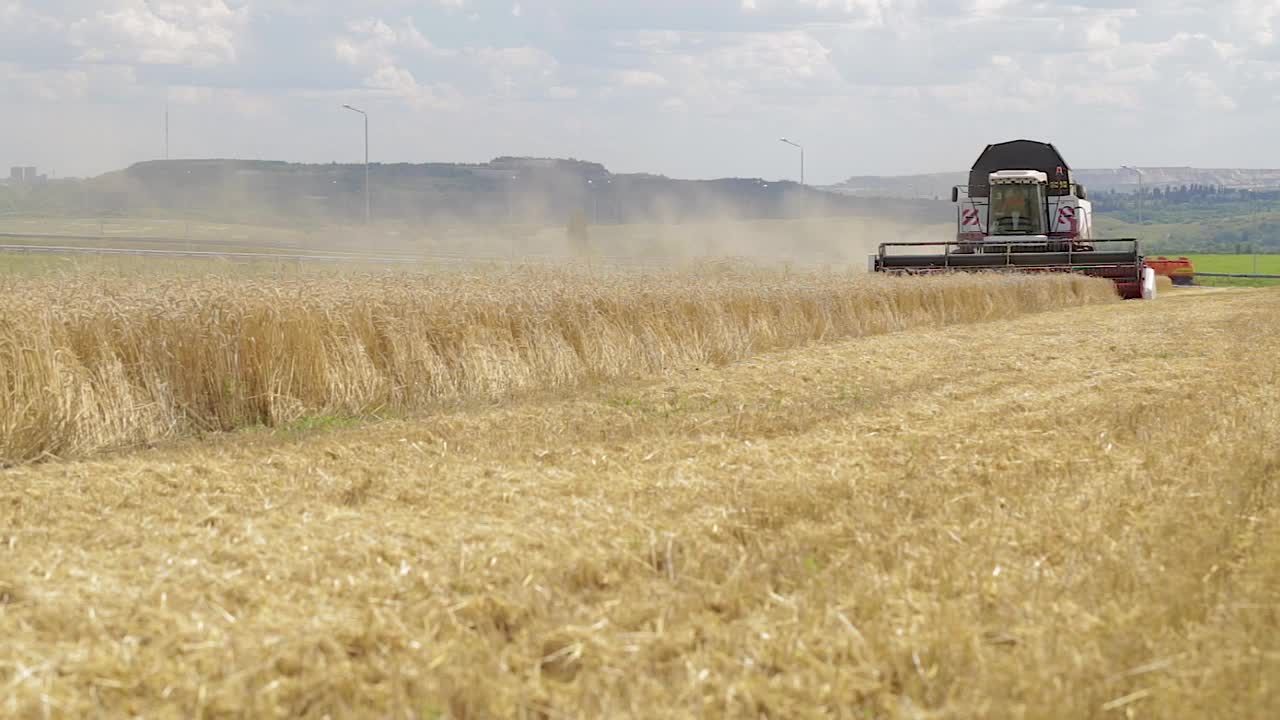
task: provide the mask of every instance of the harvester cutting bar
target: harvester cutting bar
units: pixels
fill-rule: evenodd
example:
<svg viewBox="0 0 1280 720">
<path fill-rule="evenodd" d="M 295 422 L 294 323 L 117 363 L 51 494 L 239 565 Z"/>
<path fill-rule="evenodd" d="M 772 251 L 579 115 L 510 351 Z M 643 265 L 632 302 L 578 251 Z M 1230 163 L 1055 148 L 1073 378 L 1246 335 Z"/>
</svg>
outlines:
<svg viewBox="0 0 1280 720">
<path fill-rule="evenodd" d="M 874 259 L 873 271 L 897 274 L 925 274 L 960 271 L 1068 272 L 1109 279 L 1115 283 L 1120 294 L 1128 298 L 1142 297 L 1144 263 L 1136 239 L 1099 240 L 1086 243 L 1063 242 L 1039 238 L 1029 240 L 909 242 L 883 243 Z M 942 253 L 914 254 L 909 251 L 924 248 L 942 248 Z"/>
</svg>

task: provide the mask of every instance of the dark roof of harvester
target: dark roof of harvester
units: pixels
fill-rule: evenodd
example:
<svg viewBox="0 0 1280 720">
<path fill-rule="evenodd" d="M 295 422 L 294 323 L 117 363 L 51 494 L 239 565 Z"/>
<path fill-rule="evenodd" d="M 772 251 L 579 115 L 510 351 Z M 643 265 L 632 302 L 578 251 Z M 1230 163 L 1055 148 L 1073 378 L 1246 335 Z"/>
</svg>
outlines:
<svg viewBox="0 0 1280 720">
<path fill-rule="evenodd" d="M 1050 195 L 1064 195 L 1070 193 L 1070 168 L 1062 156 L 1052 144 L 1022 139 L 987 146 L 972 168 L 969 180 L 970 195 L 974 197 L 985 197 L 989 195 L 989 174 L 1002 170 L 1037 170 L 1045 173 L 1051 182 Z M 1053 181 L 1066 180 L 1066 186 L 1053 186 Z"/>
</svg>

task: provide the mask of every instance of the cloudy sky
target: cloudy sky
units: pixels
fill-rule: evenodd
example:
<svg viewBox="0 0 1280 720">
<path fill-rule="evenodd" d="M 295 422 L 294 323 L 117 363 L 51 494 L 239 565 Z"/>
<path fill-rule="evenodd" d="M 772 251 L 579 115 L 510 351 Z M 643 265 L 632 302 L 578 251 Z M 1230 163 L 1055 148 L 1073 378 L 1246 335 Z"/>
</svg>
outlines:
<svg viewBox="0 0 1280 720">
<path fill-rule="evenodd" d="M 1280 0 L 533 0 L 0 0 L 0 167 L 33 163 L 64 176 L 98 173 L 163 154 L 163 111 L 170 106 L 173 156 L 351 162 L 362 158 L 360 117 L 339 107 L 350 102 L 370 110 L 374 161 L 482 161 L 505 153 L 600 160 L 616 172 L 655 172 L 681 177 L 796 176 L 796 151 L 777 141 L 784 134 L 808 146 L 810 182 L 833 182 L 854 174 L 895 174 L 966 168 L 985 143 L 1024 136 L 1052 140 L 1078 168 L 1123 164 L 1280 167 Z"/>
</svg>

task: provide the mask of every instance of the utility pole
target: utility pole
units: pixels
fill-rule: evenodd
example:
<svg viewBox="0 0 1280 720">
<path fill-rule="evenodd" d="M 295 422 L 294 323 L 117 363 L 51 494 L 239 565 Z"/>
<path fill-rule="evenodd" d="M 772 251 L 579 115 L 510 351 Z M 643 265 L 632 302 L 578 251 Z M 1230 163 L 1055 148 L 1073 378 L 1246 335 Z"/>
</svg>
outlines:
<svg viewBox="0 0 1280 720">
<path fill-rule="evenodd" d="M 371 219 L 370 184 L 369 161 L 369 121 L 367 113 L 348 104 L 342 107 L 362 115 L 364 119 L 365 179 L 365 221 L 366 225 L 371 225 Z"/>
<path fill-rule="evenodd" d="M 603 180 L 603 184 L 598 183 L 593 179 L 587 179 L 587 190 L 592 202 L 591 213 L 591 225 L 599 225 L 598 200 L 599 200 L 598 193 L 605 188 L 611 188 L 612 184 L 612 178 Z"/>
<path fill-rule="evenodd" d="M 1139 168 L 1128 166 L 1122 166 L 1122 169 L 1129 170 L 1137 174 L 1138 180 L 1138 224 L 1143 225 L 1144 179 L 1144 173 Z"/>
<path fill-rule="evenodd" d="M 784 137 L 785 138 L 781 138 L 781 142 L 794 147 L 798 149 L 800 153 L 800 183 L 802 186 L 806 184 L 805 173 L 805 151 L 802 146 Z"/>
<path fill-rule="evenodd" d="M 164 118 L 164 156 L 165 160 L 170 160 L 170 116 L 168 103 L 166 103 Z"/>
<path fill-rule="evenodd" d="M 513 201 L 514 187 L 519 179 L 519 175 L 510 175 L 508 181 L 504 184 L 506 204 L 506 231 L 508 235 L 509 245 L 509 269 L 513 269 L 515 264 L 517 231 L 514 222 L 514 214 Z"/>
</svg>

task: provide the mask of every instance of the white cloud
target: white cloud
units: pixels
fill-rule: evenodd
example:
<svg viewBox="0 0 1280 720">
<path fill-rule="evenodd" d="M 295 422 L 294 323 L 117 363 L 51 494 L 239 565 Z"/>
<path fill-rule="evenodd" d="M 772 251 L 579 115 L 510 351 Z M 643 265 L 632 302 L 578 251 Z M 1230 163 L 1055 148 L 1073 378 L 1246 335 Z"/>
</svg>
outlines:
<svg viewBox="0 0 1280 720">
<path fill-rule="evenodd" d="M 808 19 L 840 20 L 845 22 L 856 21 L 861 25 L 876 26 L 884 24 L 896 13 L 915 5 L 911 0 L 838 0 L 741 0 L 740 9 L 744 14 L 777 17 L 796 15 Z"/>
<path fill-rule="evenodd" d="M 263 118 L 279 116 L 280 103 L 277 99 L 233 88 L 220 88 L 201 86 L 178 85 L 167 88 L 166 96 L 169 103 L 176 106 L 198 107 L 207 110 L 215 107 L 233 112 L 239 117 Z"/>
<path fill-rule="evenodd" d="M 1237 152 L 1253 164 L 1279 161 L 1257 157 L 1280 118 L 1280 0 L 611 0 L 369 0 L 361 5 L 339 0 L 0 0 L 0 33 L 5 37 L 0 95 L 40 106 L 75 101 L 96 112 L 123 98 L 277 115 L 299 138 L 316 123 L 316 103 L 367 101 L 386 121 L 403 112 L 411 128 L 429 107 L 436 123 L 456 109 L 454 142 L 432 146 L 437 134 L 404 136 L 403 156 L 422 157 L 540 151 L 593 157 L 642 169 L 701 175 L 768 172 L 740 148 L 785 131 L 827 140 L 823 156 L 842 173 L 965 164 L 971 148 L 1015 131 L 1125 154 L 1134 163 L 1133 148 L 1149 147 L 1151 158 L 1190 162 L 1196 153 Z M 24 144 L 55 143 L 36 132 Z M 638 140 L 620 146 L 618 132 Z M 1213 143 L 1200 141 L 1215 127 Z"/>
<path fill-rule="evenodd" d="M 712 106 L 727 110 L 762 97 L 807 96 L 815 93 L 838 92 L 846 85 L 831 60 L 831 51 L 818 39 L 804 30 L 747 33 L 728 37 L 713 33 L 664 33 L 642 32 L 614 39 L 614 46 L 631 51 L 643 51 L 644 66 L 615 71 L 608 76 L 609 89 L 664 90 L 683 99 L 686 105 Z"/>
<path fill-rule="evenodd" d="M 179 105 L 202 105 L 212 102 L 216 95 L 215 88 L 199 86 L 180 85 L 168 88 L 167 97 L 170 102 Z"/>
<path fill-rule="evenodd" d="M 1202 109 L 1211 111 L 1228 112 L 1234 111 L 1238 106 L 1235 100 L 1226 94 L 1217 82 L 1204 72 L 1186 71 L 1179 80 L 1179 86 L 1187 90 L 1190 98 Z"/>
<path fill-rule="evenodd" d="M 232 63 L 237 60 L 240 37 L 249 20 L 248 5 L 230 5 L 224 0 L 171 0 L 156 2 L 141 0 L 114 0 L 90 16 L 79 18 L 70 24 L 69 37 L 72 44 L 81 49 L 80 58 L 87 61 L 169 65 L 209 66 Z"/>
<path fill-rule="evenodd" d="M 61 29 L 62 23 L 57 17 L 36 11 L 17 0 L 10 0 L 6 2 L 0 2 L 0 27 L 10 28 L 32 32 L 49 32 Z"/>
<path fill-rule="evenodd" d="M 391 66 L 400 54 L 435 56 L 447 56 L 451 53 L 436 48 L 421 32 L 411 18 L 406 18 L 393 26 L 380 18 L 366 18 L 349 22 L 346 33 L 335 40 L 335 49 L 339 60 L 352 66 Z"/>
<path fill-rule="evenodd" d="M 654 72 L 639 70 L 626 70 L 614 73 L 615 82 L 619 85 L 630 88 L 645 88 L 652 89 L 665 87 L 669 84 L 665 77 Z"/>
<path fill-rule="evenodd" d="M 1276 19 L 1280 14 L 1280 3 L 1275 0 L 1235 0 L 1230 3 L 1229 16 L 1234 30 L 1258 45 L 1271 45 L 1275 39 L 1274 25 Z"/>
<path fill-rule="evenodd" d="M 467 53 L 467 59 L 487 73 L 492 91 L 503 97 L 526 97 L 532 95 L 543 95 L 548 88 L 557 84 L 558 61 L 550 54 L 539 48 L 528 46 L 496 48 L 485 47 L 473 49 Z"/>
<path fill-rule="evenodd" d="M 435 94 L 423 91 L 417 77 L 422 72 L 453 74 L 466 83 L 470 92 L 466 93 L 475 97 L 533 95 L 545 97 L 555 82 L 558 63 L 547 51 L 531 46 L 497 47 L 480 46 L 457 49 L 442 49 L 433 44 L 409 18 L 392 24 L 377 17 L 348 22 L 345 33 L 334 41 L 334 51 L 338 61 L 366 72 L 362 85 L 411 101 L 420 106 L 435 98 Z M 479 77 L 484 79 L 483 87 L 478 83 Z"/>
<path fill-rule="evenodd" d="M 365 86 L 373 90 L 382 91 L 390 96 L 406 100 L 415 107 L 429 104 L 432 98 L 430 93 L 418 83 L 411 71 L 402 68 L 391 66 L 385 66 L 379 68 L 364 80 Z"/>
<path fill-rule="evenodd" d="M 132 68 L 117 66 L 90 66 L 62 69 L 33 70 L 10 63 L 0 63 L 0 97 L 11 101 L 51 103 L 67 103 L 95 100 L 115 102 L 137 96 L 141 93 L 135 73 Z"/>
<path fill-rule="evenodd" d="M 1095 50 L 1113 48 L 1122 44 L 1120 32 L 1120 18 L 1113 16 L 1102 16 L 1089 22 L 1085 34 L 1086 43 L 1088 47 Z"/>
<path fill-rule="evenodd" d="M 446 84 L 434 86 L 421 84 L 410 66 L 425 58 L 438 60 L 453 57 L 456 53 L 438 48 L 425 37 L 411 18 L 407 18 L 393 25 L 379 18 L 365 18 L 347 23 L 347 33 L 337 38 L 333 46 L 338 60 L 365 72 L 362 87 L 380 96 L 401 100 L 414 110 L 429 107 L 441 107 L 447 104 L 444 96 L 453 94 L 451 87 Z M 464 2 L 449 2 L 450 7 L 462 7 Z"/>
</svg>

